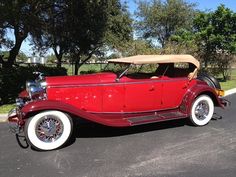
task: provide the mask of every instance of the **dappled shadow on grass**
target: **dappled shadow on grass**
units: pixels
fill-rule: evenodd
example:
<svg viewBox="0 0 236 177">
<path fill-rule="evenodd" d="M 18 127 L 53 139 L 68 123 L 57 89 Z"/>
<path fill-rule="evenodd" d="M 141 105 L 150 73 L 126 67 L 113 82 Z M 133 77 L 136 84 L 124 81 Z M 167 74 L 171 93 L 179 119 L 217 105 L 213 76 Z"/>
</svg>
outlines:
<svg viewBox="0 0 236 177">
<path fill-rule="evenodd" d="M 216 79 L 220 82 L 225 82 L 227 81 L 223 78 L 218 78 Z"/>
</svg>

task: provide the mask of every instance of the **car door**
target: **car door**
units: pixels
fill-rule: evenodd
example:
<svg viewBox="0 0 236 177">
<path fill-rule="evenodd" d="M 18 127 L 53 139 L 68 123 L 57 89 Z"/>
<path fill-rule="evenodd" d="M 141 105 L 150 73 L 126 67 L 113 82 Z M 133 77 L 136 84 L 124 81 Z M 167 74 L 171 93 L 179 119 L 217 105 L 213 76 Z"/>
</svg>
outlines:
<svg viewBox="0 0 236 177">
<path fill-rule="evenodd" d="M 130 80 L 124 77 L 119 80 L 119 82 L 108 85 L 103 86 L 103 112 L 108 112 L 112 113 L 121 112 L 125 113 L 126 112 L 130 113 L 139 112 L 147 112 L 152 111 L 157 109 L 156 106 L 156 97 L 155 97 L 157 90 L 157 88 L 152 80 Z M 160 91 L 159 88 L 158 91 Z"/>
<path fill-rule="evenodd" d="M 108 85 L 103 86 L 103 110 L 102 108 L 103 113 L 117 113 L 124 112 L 125 106 L 124 102 L 125 94 L 124 84 L 119 82 L 120 83 L 115 83 Z"/>
<path fill-rule="evenodd" d="M 124 111 L 124 99 L 125 95 L 124 84 L 123 82 L 117 82 L 117 75 L 113 73 L 108 73 L 110 74 L 106 74 L 101 77 L 102 97 L 102 112 L 105 113 L 120 113 Z"/>
<path fill-rule="evenodd" d="M 188 80 L 186 77 L 176 78 L 170 78 L 166 77 L 163 79 L 162 88 L 162 109 L 171 109 L 176 108 L 181 104 L 183 97 L 186 92 Z"/>
<path fill-rule="evenodd" d="M 153 111 L 158 109 L 156 102 L 157 104 L 156 98 L 157 92 L 161 92 L 157 85 L 156 86 L 152 79 L 133 79 L 135 80 L 125 82 L 124 84 L 125 94 L 125 112 L 148 112 Z"/>
</svg>

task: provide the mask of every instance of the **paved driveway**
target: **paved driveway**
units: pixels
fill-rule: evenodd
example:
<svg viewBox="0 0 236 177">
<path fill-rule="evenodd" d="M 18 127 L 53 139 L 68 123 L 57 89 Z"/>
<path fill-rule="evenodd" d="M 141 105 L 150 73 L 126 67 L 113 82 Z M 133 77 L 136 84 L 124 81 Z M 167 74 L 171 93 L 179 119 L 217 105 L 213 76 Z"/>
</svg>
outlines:
<svg viewBox="0 0 236 177">
<path fill-rule="evenodd" d="M 7 123 L 0 123 L 0 177 L 10 176 L 35 177 L 73 176 L 82 177 L 122 177 L 127 176 L 158 177 L 197 177 L 201 176 L 214 177 L 235 177 L 236 171 L 236 93 L 227 98 L 232 102 L 232 106 L 225 110 L 217 109 L 215 118 L 222 116 L 223 119 L 212 120 L 207 126 L 201 127 L 194 127 L 187 125 L 185 120 L 174 121 L 121 129 L 110 128 L 94 125 L 84 125 L 77 130 L 78 134 L 76 140 L 69 146 L 59 150 L 48 152 L 38 152 L 29 148 L 23 149 L 18 146 L 13 135 L 8 132 Z"/>
</svg>

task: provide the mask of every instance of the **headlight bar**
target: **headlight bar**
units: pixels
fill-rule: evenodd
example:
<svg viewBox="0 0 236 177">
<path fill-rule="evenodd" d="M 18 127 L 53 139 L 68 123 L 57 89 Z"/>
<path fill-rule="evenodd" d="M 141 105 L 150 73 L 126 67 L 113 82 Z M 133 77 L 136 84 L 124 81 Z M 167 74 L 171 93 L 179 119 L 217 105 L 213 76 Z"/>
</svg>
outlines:
<svg viewBox="0 0 236 177">
<path fill-rule="evenodd" d="M 44 81 L 42 82 L 28 81 L 26 83 L 26 89 L 29 94 L 29 95 L 32 100 L 32 97 L 36 96 L 34 95 L 39 95 L 43 93 L 44 93 L 44 91 L 46 87 L 46 82 Z"/>
</svg>

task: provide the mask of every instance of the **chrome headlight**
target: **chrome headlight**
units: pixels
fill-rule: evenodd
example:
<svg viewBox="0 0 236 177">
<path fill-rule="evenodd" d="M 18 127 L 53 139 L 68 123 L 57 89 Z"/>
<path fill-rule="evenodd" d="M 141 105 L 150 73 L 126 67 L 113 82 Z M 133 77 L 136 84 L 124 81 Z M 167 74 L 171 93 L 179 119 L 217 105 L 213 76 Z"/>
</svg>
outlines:
<svg viewBox="0 0 236 177">
<path fill-rule="evenodd" d="M 46 81 L 42 81 L 40 82 L 39 83 L 40 87 L 44 89 L 45 89 L 47 85 Z"/>
<path fill-rule="evenodd" d="M 16 98 L 15 102 L 16 100 L 16 106 L 20 107 L 20 108 L 24 106 L 24 104 L 25 104 L 23 99 L 21 98 Z"/>
<path fill-rule="evenodd" d="M 35 95 L 39 95 L 44 93 L 44 89 L 46 88 L 46 82 L 40 82 L 40 83 L 33 81 L 27 81 L 26 84 L 26 89 L 29 94 L 30 98 L 34 97 Z"/>
</svg>

